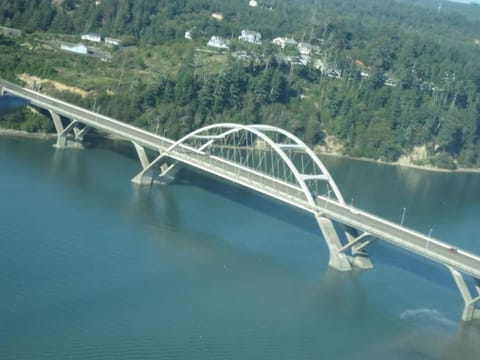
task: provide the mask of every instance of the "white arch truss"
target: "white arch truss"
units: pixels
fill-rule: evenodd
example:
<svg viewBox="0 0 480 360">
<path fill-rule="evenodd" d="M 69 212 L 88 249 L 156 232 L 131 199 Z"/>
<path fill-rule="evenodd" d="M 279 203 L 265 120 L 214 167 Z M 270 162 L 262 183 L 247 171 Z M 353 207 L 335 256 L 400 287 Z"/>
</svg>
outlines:
<svg viewBox="0 0 480 360">
<path fill-rule="evenodd" d="M 221 159 L 249 171 L 259 173 L 278 182 L 293 187 L 301 191 L 310 205 L 315 206 L 315 198 L 323 193 L 332 193 L 341 204 L 345 202 L 336 184 L 327 169 L 315 153 L 300 139 L 284 129 L 269 125 L 246 125 L 231 123 L 220 123 L 206 126 L 196 130 L 183 137 L 171 145 L 162 155 L 167 157 L 175 153 L 189 151 L 193 153 L 205 155 L 217 159 Z"/>
</svg>

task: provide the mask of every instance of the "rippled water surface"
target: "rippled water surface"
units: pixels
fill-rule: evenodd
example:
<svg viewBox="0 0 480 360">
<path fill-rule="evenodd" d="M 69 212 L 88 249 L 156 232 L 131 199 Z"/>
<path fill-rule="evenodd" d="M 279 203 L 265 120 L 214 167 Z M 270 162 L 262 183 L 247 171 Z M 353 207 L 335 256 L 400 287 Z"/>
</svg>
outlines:
<svg viewBox="0 0 480 360">
<path fill-rule="evenodd" d="M 57 150 L 45 142 L 0 137 L 0 359 L 400 359 L 480 359 L 480 325 L 460 323 L 463 302 L 447 269 L 377 241 L 368 248 L 375 268 L 361 272 L 340 273 L 329 269 L 326 247 L 314 219 L 309 215 L 256 195 L 247 190 L 231 187 L 189 171 L 182 171 L 176 182 L 168 186 L 136 187 L 129 180 L 141 169 L 136 159 L 106 149 Z M 330 169 L 345 197 L 355 205 L 395 221 L 400 221 L 404 207 L 406 225 L 480 254 L 480 174 L 437 173 L 325 157 L 325 164 Z"/>
</svg>

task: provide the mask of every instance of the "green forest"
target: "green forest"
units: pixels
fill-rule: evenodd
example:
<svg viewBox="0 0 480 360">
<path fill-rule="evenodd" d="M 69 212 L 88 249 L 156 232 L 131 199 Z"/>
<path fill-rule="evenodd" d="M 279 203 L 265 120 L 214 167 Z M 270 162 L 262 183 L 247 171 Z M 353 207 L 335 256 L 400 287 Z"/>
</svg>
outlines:
<svg viewBox="0 0 480 360">
<path fill-rule="evenodd" d="M 480 167 L 480 6 L 428 0 L 257 0 L 257 6 L 250 6 L 249 1 L 205 0 L 166 1 L 162 0 L 0 0 L 0 26 L 23 30 L 21 37 L 0 32 L 0 77 L 20 83 L 19 74 L 27 74 L 78 87 L 88 92 L 88 96 L 51 89 L 43 89 L 66 100 L 175 139 L 203 125 L 217 122 L 266 123 L 286 128 L 312 146 L 337 144 L 336 150 L 345 155 L 394 162 L 418 148 L 426 150 L 427 158 L 417 159 L 416 164 L 451 169 Z M 98 45 L 110 55 L 107 60 L 59 51 L 52 44 L 63 41 L 79 44 L 81 35 L 88 33 L 120 39 L 121 46 Z M 39 131 L 52 130 L 50 123 L 26 110 L 21 113 L 0 116 L 0 126 Z M 254 44 L 238 39 L 243 29 L 261 33 L 262 44 Z M 228 48 L 218 49 L 206 45 L 213 35 L 228 40 Z M 295 40 L 298 45 L 276 46 L 271 40 L 282 37 Z M 300 44 L 305 44 L 309 54 L 299 54 Z"/>
</svg>

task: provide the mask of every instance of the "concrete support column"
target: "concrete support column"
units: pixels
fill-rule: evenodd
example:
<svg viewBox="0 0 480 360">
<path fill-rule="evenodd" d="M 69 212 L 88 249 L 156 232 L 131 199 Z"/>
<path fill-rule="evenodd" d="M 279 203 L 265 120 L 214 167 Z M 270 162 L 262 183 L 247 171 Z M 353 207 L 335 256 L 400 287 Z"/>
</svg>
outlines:
<svg viewBox="0 0 480 360">
<path fill-rule="evenodd" d="M 77 142 L 82 143 L 84 139 L 84 137 L 91 129 L 92 128 L 88 126 L 84 126 L 82 129 L 75 127 L 73 128 L 75 140 Z"/>
<path fill-rule="evenodd" d="M 465 304 L 463 313 L 462 314 L 462 321 L 470 321 L 476 319 L 480 319 L 480 309 L 476 308 L 475 304 L 480 301 L 480 283 L 479 279 L 474 279 L 476 293 L 477 293 L 475 298 L 472 296 L 463 276 L 459 271 L 448 265 L 448 267 L 452 274 L 455 282 L 461 294 Z"/>
<path fill-rule="evenodd" d="M 50 114 L 54 124 L 57 134 L 57 140 L 56 147 L 61 149 L 66 148 L 83 148 L 82 142 L 83 140 L 83 135 L 88 131 L 88 127 L 81 129 L 78 128 L 79 123 L 75 120 L 71 121 L 65 128 L 59 115 L 55 112 L 51 110 L 48 110 Z M 81 136 L 76 135 L 80 134 Z"/>
<path fill-rule="evenodd" d="M 143 169 L 147 168 L 150 164 L 150 162 L 143 146 L 141 146 L 134 142 L 132 142 L 136 151 Z"/>
<path fill-rule="evenodd" d="M 132 141 L 138 157 L 142 166 L 142 170 L 132 179 L 132 182 L 139 185 L 152 185 L 154 176 L 151 175 L 152 173 L 153 162 L 151 163 L 147 155 L 144 147 Z M 149 175 L 146 174 L 149 173 Z"/>
<path fill-rule="evenodd" d="M 53 111 L 52 110 L 48 110 L 54 123 L 55 128 L 58 135 L 62 134 L 64 131 L 63 123 L 62 122 L 59 115 Z"/>
<path fill-rule="evenodd" d="M 144 147 L 132 141 L 142 166 L 143 170 L 136 175 L 131 181 L 140 185 L 151 185 L 154 181 L 163 184 L 167 184 L 173 181 L 177 172 L 180 168 L 180 164 L 176 162 L 169 165 L 167 162 L 167 157 L 165 154 L 161 154 L 152 161 L 150 162 L 146 153 Z"/>
<path fill-rule="evenodd" d="M 331 220 L 319 214 L 315 214 L 315 217 L 319 225 L 328 247 L 330 257 L 329 262 L 329 266 L 337 270 L 342 271 L 348 271 L 353 270 L 349 259 L 345 253 L 339 251 L 342 246 L 339 238 L 333 223 Z"/>
<path fill-rule="evenodd" d="M 351 263 L 356 267 L 362 269 L 369 269 L 373 268 L 373 265 L 370 258 L 369 259 L 368 254 L 364 248 L 363 243 L 357 243 L 351 247 L 352 255 Z M 358 236 L 358 231 L 351 227 L 345 225 L 345 233 L 348 243 L 353 243 Z"/>
<path fill-rule="evenodd" d="M 166 163 L 162 164 L 161 168 L 161 172 L 159 176 L 159 179 L 162 184 L 168 184 L 172 182 L 175 178 L 175 176 L 180 169 L 181 167 L 180 163 L 176 162 L 171 164 L 170 165 Z"/>
</svg>

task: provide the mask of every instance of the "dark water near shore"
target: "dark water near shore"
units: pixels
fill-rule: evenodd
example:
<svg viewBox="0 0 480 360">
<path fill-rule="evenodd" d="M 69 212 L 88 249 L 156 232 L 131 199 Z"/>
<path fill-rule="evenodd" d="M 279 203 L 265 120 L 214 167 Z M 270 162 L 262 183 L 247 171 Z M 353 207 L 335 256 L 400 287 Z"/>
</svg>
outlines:
<svg viewBox="0 0 480 360">
<path fill-rule="evenodd" d="M 314 219 L 309 215 L 256 195 L 244 189 L 234 188 L 187 171 L 181 172 L 177 181 L 168 186 L 138 188 L 129 182 L 141 166 L 135 159 L 104 149 L 58 151 L 46 142 L 0 137 L 0 359 L 459 359 L 480 359 L 480 325 L 460 323 L 463 301 L 446 269 L 380 242 L 375 243 L 368 249 L 375 267 L 371 271 L 340 273 L 327 268 L 327 250 Z M 334 158 L 324 158 L 325 162 L 347 200 L 362 208 L 399 222 L 405 207 L 405 225 L 480 254 L 480 174 L 437 173 Z"/>
</svg>

